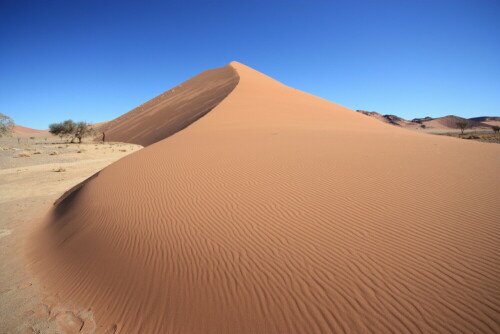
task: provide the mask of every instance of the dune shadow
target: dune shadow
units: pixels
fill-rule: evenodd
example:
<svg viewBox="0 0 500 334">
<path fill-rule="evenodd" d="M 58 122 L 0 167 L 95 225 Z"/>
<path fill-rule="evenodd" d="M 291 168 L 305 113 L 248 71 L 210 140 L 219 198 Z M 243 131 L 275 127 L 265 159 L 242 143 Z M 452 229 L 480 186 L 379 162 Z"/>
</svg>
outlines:
<svg viewBox="0 0 500 334">
<path fill-rule="evenodd" d="M 95 178 L 99 176 L 100 171 L 71 188 L 55 201 L 53 205 L 54 207 L 52 213 L 51 225 L 54 224 L 61 224 L 60 218 L 66 214 L 72 207 L 72 203 L 78 196 L 80 192 L 86 184 Z"/>
</svg>

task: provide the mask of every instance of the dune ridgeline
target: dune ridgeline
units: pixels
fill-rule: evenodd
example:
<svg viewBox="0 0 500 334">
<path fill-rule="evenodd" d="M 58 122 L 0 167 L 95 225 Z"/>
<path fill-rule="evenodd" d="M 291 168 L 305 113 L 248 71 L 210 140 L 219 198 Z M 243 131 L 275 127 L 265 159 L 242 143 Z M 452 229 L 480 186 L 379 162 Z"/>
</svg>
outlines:
<svg viewBox="0 0 500 334">
<path fill-rule="evenodd" d="M 51 293 L 93 311 L 101 332 L 134 333 L 498 333 L 500 302 L 500 223 L 499 186 L 500 146 L 421 134 L 385 124 L 344 107 L 284 85 L 238 62 L 203 73 L 105 125 L 106 140 L 141 144 L 147 147 L 114 163 L 65 194 L 54 205 L 41 228 L 34 233 L 29 249 L 35 272 Z"/>
</svg>

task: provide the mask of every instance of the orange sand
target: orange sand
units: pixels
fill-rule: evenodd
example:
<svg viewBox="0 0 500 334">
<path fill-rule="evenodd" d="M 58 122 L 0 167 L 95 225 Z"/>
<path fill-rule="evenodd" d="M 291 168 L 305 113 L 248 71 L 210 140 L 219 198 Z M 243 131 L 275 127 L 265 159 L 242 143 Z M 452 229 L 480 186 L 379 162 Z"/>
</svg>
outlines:
<svg viewBox="0 0 500 334">
<path fill-rule="evenodd" d="M 15 125 L 13 130 L 13 134 L 29 134 L 34 133 L 47 132 L 47 130 L 39 130 L 26 127 L 18 125 Z"/>
<path fill-rule="evenodd" d="M 170 136 L 173 110 L 165 110 L 165 118 L 127 115 L 106 133 L 136 143 L 155 143 L 112 164 L 60 200 L 48 216 L 42 229 L 33 236 L 31 254 L 36 272 L 53 293 L 93 310 L 100 329 L 128 333 L 500 333 L 500 223 L 499 186 L 500 146 L 416 133 L 385 124 L 330 102 L 286 86 L 235 61 L 201 84 L 212 102 L 205 102 L 202 90 L 185 87 L 171 93 L 180 108 L 194 99 L 210 112 L 185 129 Z M 240 82 L 234 87 L 236 80 L 231 69 L 235 69 Z"/>
</svg>

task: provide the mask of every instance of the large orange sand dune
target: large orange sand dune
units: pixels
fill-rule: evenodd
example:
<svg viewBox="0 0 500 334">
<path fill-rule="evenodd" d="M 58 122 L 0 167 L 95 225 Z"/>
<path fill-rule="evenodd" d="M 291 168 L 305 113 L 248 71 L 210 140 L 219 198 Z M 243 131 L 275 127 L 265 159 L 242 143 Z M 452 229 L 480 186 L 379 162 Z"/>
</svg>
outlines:
<svg viewBox="0 0 500 334">
<path fill-rule="evenodd" d="M 203 82 L 211 102 L 205 102 L 201 112 L 212 110 L 189 126 L 169 137 L 169 118 L 149 117 L 150 122 L 132 113 L 114 132 L 130 136 L 132 143 L 162 139 L 114 163 L 60 200 L 48 216 L 44 227 L 33 236 L 34 269 L 53 292 L 84 307 L 91 307 L 102 330 L 115 329 L 120 333 L 498 333 L 500 304 L 500 190 L 500 146 L 421 134 L 387 125 L 338 105 L 288 87 L 241 64 L 233 63 Z M 171 93 L 180 106 L 194 98 L 204 101 L 193 88 L 184 88 L 187 93 Z M 175 113 L 167 104 L 159 113 Z"/>
</svg>

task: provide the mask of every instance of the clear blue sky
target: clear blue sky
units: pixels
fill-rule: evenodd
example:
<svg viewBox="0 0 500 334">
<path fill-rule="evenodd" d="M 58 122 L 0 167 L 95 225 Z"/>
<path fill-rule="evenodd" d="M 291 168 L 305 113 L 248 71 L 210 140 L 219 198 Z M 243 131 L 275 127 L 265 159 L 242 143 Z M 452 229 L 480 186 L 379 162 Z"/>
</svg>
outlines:
<svg viewBox="0 0 500 334">
<path fill-rule="evenodd" d="M 442 1 L 405 0 L 383 1 L 210 1 L 49 1 L 0 0 L 0 111 L 12 117 L 18 124 L 35 128 L 47 128 L 48 124 L 70 118 L 95 122 L 110 120 L 206 69 L 222 66 L 235 59 L 288 85 L 354 109 L 363 109 L 410 118 L 453 114 L 468 117 L 488 115 L 500 116 L 500 0 Z"/>
</svg>

